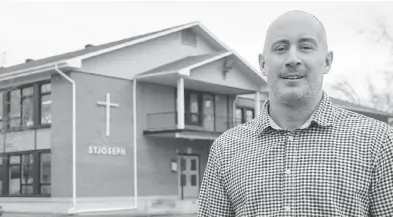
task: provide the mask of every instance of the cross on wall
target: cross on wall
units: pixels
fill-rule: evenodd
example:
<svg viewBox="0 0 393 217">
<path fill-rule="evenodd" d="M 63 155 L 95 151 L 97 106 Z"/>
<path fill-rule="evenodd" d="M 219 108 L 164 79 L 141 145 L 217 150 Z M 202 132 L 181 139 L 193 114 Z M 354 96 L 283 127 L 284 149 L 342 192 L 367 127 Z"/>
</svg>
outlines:
<svg viewBox="0 0 393 217">
<path fill-rule="evenodd" d="M 110 108 L 113 107 L 119 107 L 119 104 L 115 103 L 111 103 L 110 100 L 110 93 L 108 93 L 107 92 L 105 101 L 97 101 L 97 104 L 106 107 L 106 136 L 109 136 L 110 134 Z"/>
</svg>

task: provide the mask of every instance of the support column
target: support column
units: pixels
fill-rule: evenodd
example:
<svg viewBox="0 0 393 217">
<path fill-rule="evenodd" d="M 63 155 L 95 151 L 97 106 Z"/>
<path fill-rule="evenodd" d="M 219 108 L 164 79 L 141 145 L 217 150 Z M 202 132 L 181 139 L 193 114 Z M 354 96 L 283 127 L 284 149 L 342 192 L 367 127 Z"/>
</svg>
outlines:
<svg viewBox="0 0 393 217">
<path fill-rule="evenodd" d="M 261 92 L 257 91 L 255 93 L 255 103 L 254 101 L 255 105 L 254 103 L 255 106 L 254 111 L 255 117 L 258 117 L 260 112 L 260 108 L 261 110 L 260 105 L 261 107 L 260 102 L 260 93 Z"/>
<path fill-rule="evenodd" d="M 177 125 L 178 129 L 184 129 L 185 121 L 184 122 L 185 114 L 185 106 L 184 99 L 185 101 L 184 94 L 184 78 L 182 77 L 180 77 L 177 82 Z"/>
</svg>

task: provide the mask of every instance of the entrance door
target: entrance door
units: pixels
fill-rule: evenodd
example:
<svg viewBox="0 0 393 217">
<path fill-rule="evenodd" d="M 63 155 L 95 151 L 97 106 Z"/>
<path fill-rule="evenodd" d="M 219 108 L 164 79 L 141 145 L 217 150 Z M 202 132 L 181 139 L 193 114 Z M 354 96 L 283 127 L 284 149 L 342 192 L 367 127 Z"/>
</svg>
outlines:
<svg viewBox="0 0 393 217">
<path fill-rule="evenodd" d="M 210 131 L 214 131 L 214 96 L 210 94 L 203 94 L 203 126 L 204 130 Z"/>
<path fill-rule="evenodd" d="M 197 156 L 192 156 L 182 155 L 184 156 L 179 156 L 180 165 L 179 174 L 179 191 L 180 195 L 183 194 L 183 198 L 194 198 L 198 197 L 199 193 L 199 157 Z"/>
</svg>

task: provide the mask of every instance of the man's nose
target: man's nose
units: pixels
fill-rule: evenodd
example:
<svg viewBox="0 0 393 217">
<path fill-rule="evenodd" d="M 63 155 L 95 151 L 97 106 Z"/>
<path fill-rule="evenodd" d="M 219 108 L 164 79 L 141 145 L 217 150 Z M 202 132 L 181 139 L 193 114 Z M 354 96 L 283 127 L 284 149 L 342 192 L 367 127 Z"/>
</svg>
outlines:
<svg viewBox="0 0 393 217">
<path fill-rule="evenodd" d="M 294 68 L 295 68 L 301 65 L 301 61 L 298 56 L 296 49 L 292 49 L 289 51 L 289 55 L 287 61 L 285 62 L 285 66 L 289 68 L 289 67 Z"/>
</svg>

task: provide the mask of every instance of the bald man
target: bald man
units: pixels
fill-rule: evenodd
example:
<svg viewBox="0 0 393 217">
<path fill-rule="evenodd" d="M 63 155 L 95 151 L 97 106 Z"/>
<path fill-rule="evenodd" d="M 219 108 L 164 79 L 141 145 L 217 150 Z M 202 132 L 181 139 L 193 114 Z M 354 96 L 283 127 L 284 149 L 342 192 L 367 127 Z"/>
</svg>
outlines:
<svg viewBox="0 0 393 217">
<path fill-rule="evenodd" d="M 244 217 L 303 216 L 393 216 L 393 129 L 385 123 L 334 106 L 323 88 L 323 76 L 330 71 L 334 54 L 328 50 L 325 30 L 321 22 L 310 14 L 299 11 L 290 11 L 277 18 L 267 30 L 263 53 L 259 56 L 261 72 L 266 76 L 269 88 L 269 98 L 263 105 L 259 116 L 249 122 L 226 131 L 212 145 L 200 192 L 198 207 L 198 217 L 240 216 Z"/>
</svg>

